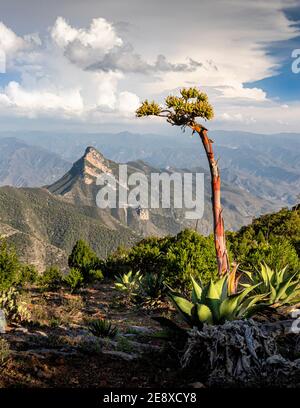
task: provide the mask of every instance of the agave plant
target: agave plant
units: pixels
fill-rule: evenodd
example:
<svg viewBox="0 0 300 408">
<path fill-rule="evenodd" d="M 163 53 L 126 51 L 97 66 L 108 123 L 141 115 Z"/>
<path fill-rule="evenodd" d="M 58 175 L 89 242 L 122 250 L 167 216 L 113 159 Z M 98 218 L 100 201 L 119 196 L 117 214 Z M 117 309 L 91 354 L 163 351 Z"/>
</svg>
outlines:
<svg viewBox="0 0 300 408">
<path fill-rule="evenodd" d="M 258 309 L 266 307 L 262 302 L 266 294 L 257 294 L 250 297 L 250 293 L 256 289 L 259 284 L 253 285 L 246 288 L 237 293 L 236 284 L 237 280 L 236 276 L 236 269 L 227 276 L 221 278 L 215 282 L 211 281 L 210 283 L 203 287 L 201 283 L 197 283 L 195 279 L 191 277 L 192 283 L 192 297 L 191 302 L 180 295 L 173 292 L 169 292 L 169 297 L 186 322 L 192 327 L 202 328 L 204 323 L 213 325 L 222 324 L 226 321 L 245 318 L 252 316 Z"/>
<path fill-rule="evenodd" d="M 106 337 L 110 338 L 114 338 L 117 334 L 117 331 L 118 333 L 117 327 L 113 326 L 111 322 L 109 320 L 103 319 L 96 319 L 89 322 L 88 329 L 94 336 L 99 337 L 106 338 Z"/>
<path fill-rule="evenodd" d="M 141 272 L 136 272 L 134 275 L 131 270 L 126 274 L 125 272 L 122 276 L 116 277 L 115 288 L 120 291 L 127 295 L 128 297 L 129 298 L 136 295 L 141 283 L 143 276 L 139 273 Z"/>
<path fill-rule="evenodd" d="M 248 272 L 243 273 L 248 277 L 249 283 L 243 283 L 242 286 L 246 288 L 256 285 L 255 293 L 266 294 L 266 302 L 274 307 L 278 307 L 283 305 L 294 304 L 300 302 L 300 285 L 299 272 L 292 275 L 288 273 L 287 266 L 280 270 L 274 270 L 264 263 L 262 263 L 260 269 L 252 273 Z"/>
</svg>

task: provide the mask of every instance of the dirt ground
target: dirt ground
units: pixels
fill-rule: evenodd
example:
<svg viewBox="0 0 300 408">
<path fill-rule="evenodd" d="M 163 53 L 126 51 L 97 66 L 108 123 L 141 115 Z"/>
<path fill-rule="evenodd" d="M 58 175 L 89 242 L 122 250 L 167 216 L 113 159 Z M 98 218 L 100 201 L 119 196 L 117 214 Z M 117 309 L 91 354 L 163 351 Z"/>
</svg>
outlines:
<svg viewBox="0 0 300 408">
<path fill-rule="evenodd" d="M 80 294 L 71 295 L 63 291 L 55 292 L 41 292 L 37 290 L 28 290 L 25 301 L 30 305 L 33 323 L 9 324 L 6 334 L 1 335 L 9 344 L 11 353 L 7 363 L 0 368 L 0 387 L 146 387 L 184 386 L 195 381 L 192 374 L 180 368 L 178 356 L 164 330 L 152 319 L 152 315 L 167 315 L 171 313 L 166 305 L 157 310 L 148 310 L 137 308 L 124 302 L 121 296 L 109 282 L 92 288 L 84 289 Z M 87 321 L 92 318 L 107 318 L 118 328 L 117 338 L 111 341 L 91 336 L 87 330 Z"/>
</svg>

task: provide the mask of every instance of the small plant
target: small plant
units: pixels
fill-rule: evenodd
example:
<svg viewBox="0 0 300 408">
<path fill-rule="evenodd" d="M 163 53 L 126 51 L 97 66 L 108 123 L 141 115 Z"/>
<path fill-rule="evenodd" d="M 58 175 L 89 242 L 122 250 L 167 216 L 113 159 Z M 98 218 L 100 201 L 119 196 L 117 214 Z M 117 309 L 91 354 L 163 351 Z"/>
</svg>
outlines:
<svg viewBox="0 0 300 408">
<path fill-rule="evenodd" d="M 28 303 L 24 300 L 20 294 L 14 287 L 2 292 L 0 295 L 0 309 L 3 309 L 8 320 L 17 321 L 29 321 L 31 317 L 30 311 L 28 307 Z"/>
<path fill-rule="evenodd" d="M 71 292 L 71 293 L 75 293 L 76 292 L 81 288 L 83 287 L 84 283 L 84 279 L 82 274 L 80 270 L 76 268 L 71 268 L 70 272 L 65 276 L 64 281 L 66 285 L 67 285 Z"/>
<path fill-rule="evenodd" d="M 166 287 L 164 281 L 164 277 L 162 274 L 146 273 L 142 280 L 141 280 L 139 285 L 138 294 L 136 298 L 136 303 L 142 303 L 143 307 L 147 307 L 151 308 L 159 306 L 163 299 L 164 293 L 165 295 Z"/>
<path fill-rule="evenodd" d="M 38 272 L 34 266 L 32 265 L 23 265 L 21 268 L 18 283 L 22 285 L 27 284 L 25 283 L 33 284 L 39 281 L 39 276 Z"/>
<path fill-rule="evenodd" d="M 140 285 L 143 292 L 145 296 L 150 298 L 153 299 L 158 299 L 162 297 L 165 290 L 164 277 L 163 275 L 159 274 L 147 273 L 143 278 Z"/>
<path fill-rule="evenodd" d="M 210 283 L 203 287 L 192 278 L 192 283 L 193 287 L 192 294 L 192 302 L 173 292 L 169 293 L 169 297 L 186 322 L 192 327 L 202 328 L 204 323 L 213 325 L 222 324 L 227 321 L 251 317 L 258 309 L 266 307 L 264 304 L 259 304 L 264 298 L 266 294 L 261 294 L 250 296 L 249 295 L 258 285 L 250 286 L 240 292 L 236 293 L 236 288 L 237 284 L 235 276 L 235 269 L 229 276 L 225 276 L 215 282 L 211 281 Z"/>
<path fill-rule="evenodd" d="M 261 294 L 265 294 L 265 301 L 274 307 L 278 307 L 283 305 L 294 304 L 300 302 L 300 288 L 299 273 L 292 274 L 288 273 L 287 267 L 278 270 L 274 270 L 264 263 L 262 263 L 260 269 L 252 273 L 248 272 L 244 272 L 248 278 L 250 283 L 245 283 L 241 285 L 246 288 L 256 285 L 255 291 Z"/>
<path fill-rule="evenodd" d="M 89 277 L 90 281 L 95 282 L 99 282 L 103 280 L 104 278 L 102 271 L 98 269 L 99 270 L 93 270 L 93 269 L 89 271 Z"/>
<path fill-rule="evenodd" d="M 139 271 L 134 274 L 130 270 L 127 274 L 125 273 L 121 276 L 120 277 L 116 277 L 115 288 L 125 294 L 128 300 L 132 300 L 132 297 L 136 296 L 141 282 L 143 278 Z"/>
<path fill-rule="evenodd" d="M 43 275 L 41 276 L 40 281 L 41 285 L 51 290 L 55 290 L 61 287 L 63 283 L 63 276 L 60 270 L 57 266 L 52 266 L 48 268 L 47 268 Z"/>
<path fill-rule="evenodd" d="M 10 348 L 8 343 L 5 339 L 1 338 L 0 339 L 0 366 L 3 366 L 7 362 L 9 358 L 11 353 Z"/>
<path fill-rule="evenodd" d="M 111 322 L 109 320 L 103 319 L 95 319 L 91 321 L 90 320 L 88 327 L 88 329 L 94 336 L 104 338 L 114 338 L 117 334 L 118 330 L 116 326 L 113 326 Z"/>
</svg>

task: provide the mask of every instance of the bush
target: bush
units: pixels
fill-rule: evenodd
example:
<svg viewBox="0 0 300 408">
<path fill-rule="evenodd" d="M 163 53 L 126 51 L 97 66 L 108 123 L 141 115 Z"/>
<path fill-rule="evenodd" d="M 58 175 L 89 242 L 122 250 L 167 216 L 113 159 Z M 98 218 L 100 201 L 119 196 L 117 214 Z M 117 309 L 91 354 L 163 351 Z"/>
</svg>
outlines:
<svg viewBox="0 0 300 408">
<path fill-rule="evenodd" d="M 37 283 L 39 280 L 39 276 L 38 272 L 34 266 L 32 265 L 22 265 L 21 269 L 20 270 L 20 275 L 18 280 L 21 285 L 23 285 L 27 283 L 32 284 Z"/>
<path fill-rule="evenodd" d="M 26 301 L 22 297 L 19 291 L 13 287 L 1 292 L 0 297 L 0 309 L 3 309 L 8 320 L 17 321 L 29 321 L 31 317 L 31 314 Z"/>
<path fill-rule="evenodd" d="M 60 270 L 57 266 L 50 266 L 52 267 L 48 267 L 40 279 L 40 284 L 48 289 L 53 290 L 55 290 L 61 287 L 63 283 L 63 276 Z"/>
<path fill-rule="evenodd" d="M 190 288 L 190 276 L 191 274 L 206 283 L 213 277 L 217 277 L 217 272 L 214 243 L 212 237 L 204 237 L 191 230 L 184 230 L 174 237 L 158 238 L 149 238 L 142 241 L 129 250 L 118 251 L 109 257 L 104 268 L 105 274 L 109 276 L 112 272 L 121 274 L 128 273 L 131 269 L 133 273 L 139 272 L 143 275 L 150 274 L 159 275 L 169 285 L 175 289 L 186 290 Z"/>
<path fill-rule="evenodd" d="M 75 268 L 71 268 L 70 272 L 65 276 L 64 281 L 72 293 L 73 293 L 79 290 L 84 284 L 84 279 L 80 270 Z"/>
<path fill-rule="evenodd" d="M 1 239 L 0 242 L 0 290 L 5 290 L 18 283 L 20 277 L 21 265 L 15 252 L 14 248 L 8 245 L 5 240 Z"/>
<path fill-rule="evenodd" d="M 95 253 L 90 247 L 86 241 L 82 240 L 78 240 L 74 246 L 68 260 L 69 267 L 78 269 L 81 273 L 83 277 L 85 283 L 91 282 L 95 279 L 100 280 L 103 276 L 101 270 L 101 262 Z"/>
</svg>

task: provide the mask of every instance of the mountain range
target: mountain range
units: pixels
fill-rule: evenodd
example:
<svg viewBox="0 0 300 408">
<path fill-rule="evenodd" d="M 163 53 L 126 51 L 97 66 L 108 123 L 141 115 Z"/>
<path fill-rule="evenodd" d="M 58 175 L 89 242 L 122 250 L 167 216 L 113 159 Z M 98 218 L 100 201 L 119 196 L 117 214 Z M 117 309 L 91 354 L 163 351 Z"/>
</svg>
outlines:
<svg viewBox="0 0 300 408">
<path fill-rule="evenodd" d="M 196 221 L 185 218 L 186 208 L 162 208 L 142 210 L 137 207 L 100 209 L 96 204 L 96 199 L 99 188 L 96 183 L 97 177 L 104 174 L 112 174 L 118 179 L 119 164 L 106 158 L 93 147 L 88 147 L 82 157 L 77 160 L 65 174 L 55 182 L 46 186 L 33 188 L 5 186 L 0 188 L 0 233 L 16 246 L 22 260 L 35 265 L 39 270 L 43 270 L 47 265 L 58 264 L 64 269 L 66 265 L 67 255 L 78 238 L 88 240 L 100 257 L 105 257 L 120 245 L 128 246 L 146 236 L 175 234 L 186 227 L 196 228 Z M 273 203 L 254 196 L 247 192 L 224 183 L 222 193 L 226 228 L 235 229 L 250 222 L 254 216 L 273 210 Z M 204 195 L 204 215 L 197 223 L 197 230 L 204 234 L 210 233 L 212 224 L 210 203 L 210 190 L 209 175 L 203 168 L 197 168 L 198 172 L 205 172 Z M 128 175 L 141 171 L 149 180 L 153 172 L 159 173 L 160 169 L 155 168 L 141 161 L 128 162 Z M 194 186 L 189 187 L 194 191 Z"/>
<path fill-rule="evenodd" d="M 0 190 L 0 233 L 15 245 L 23 261 L 36 265 L 42 271 L 47 265 L 58 264 L 64 269 L 67 264 L 67 255 L 78 238 L 87 239 L 101 257 L 105 257 L 120 245 L 128 246 L 145 236 L 175 234 L 185 227 L 196 228 L 205 235 L 211 232 L 210 177 L 199 140 L 183 135 L 170 136 L 122 134 L 112 135 L 50 135 L 39 133 L 17 135 L 8 133 L 0 135 L 0 184 L 4 185 Z M 214 132 L 216 151 L 222 158 L 220 162 L 222 170 L 222 201 L 224 208 L 225 228 L 234 230 L 251 222 L 254 217 L 269 212 L 275 211 L 297 199 L 299 188 L 299 160 L 300 144 L 298 135 L 268 135 L 262 136 L 245 133 L 241 135 Z M 204 216 L 197 221 L 185 219 L 185 209 L 161 208 L 142 211 L 138 208 L 101 209 L 96 206 L 96 198 L 99 188 L 95 182 L 99 175 L 108 173 L 118 178 L 119 162 L 127 162 L 129 175 L 138 172 L 143 172 L 149 181 L 152 173 L 159 173 L 164 169 L 171 175 L 175 172 L 204 172 L 204 200 Z"/>
<path fill-rule="evenodd" d="M 200 142 L 196 136 L 174 130 L 172 134 L 163 135 L 151 134 L 136 134 L 125 132 L 114 134 L 105 133 L 93 134 L 42 132 L 0 132 L 0 148 L 3 138 L 8 144 L 8 138 L 12 139 L 11 144 L 15 144 L 12 138 L 17 138 L 28 145 L 28 149 L 34 149 L 33 156 L 40 157 L 41 152 L 50 154 L 49 160 L 35 161 L 40 170 L 36 172 L 36 180 L 27 174 L 27 170 L 22 172 L 23 185 L 40 186 L 54 181 L 64 174 L 69 166 L 82 155 L 87 146 L 93 146 L 104 154 L 107 158 L 117 162 L 124 162 L 142 160 L 151 166 L 158 168 L 182 169 L 186 167 L 190 170 L 200 166 L 206 168 L 206 159 Z M 210 136 L 215 142 L 214 146 L 222 173 L 222 179 L 226 182 L 250 193 L 255 196 L 272 201 L 277 209 L 285 205 L 291 206 L 296 204 L 300 189 L 300 134 L 285 133 L 268 135 L 237 131 L 211 131 Z M 2 172 L 7 172 L 8 165 L 0 160 L 0 184 L 6 184 L 5 180 L 12 181 L 11 185 L 22 185 L 19 180 L 18 184 L 13 183 L 18 177 L 3 177 Z M 47 164 L 53 161 L 53 176 Z M 43 151 L 35 151 L 39 147 Z M 44 166 L 48 167 L 45 172 Z"/>
</svg>

